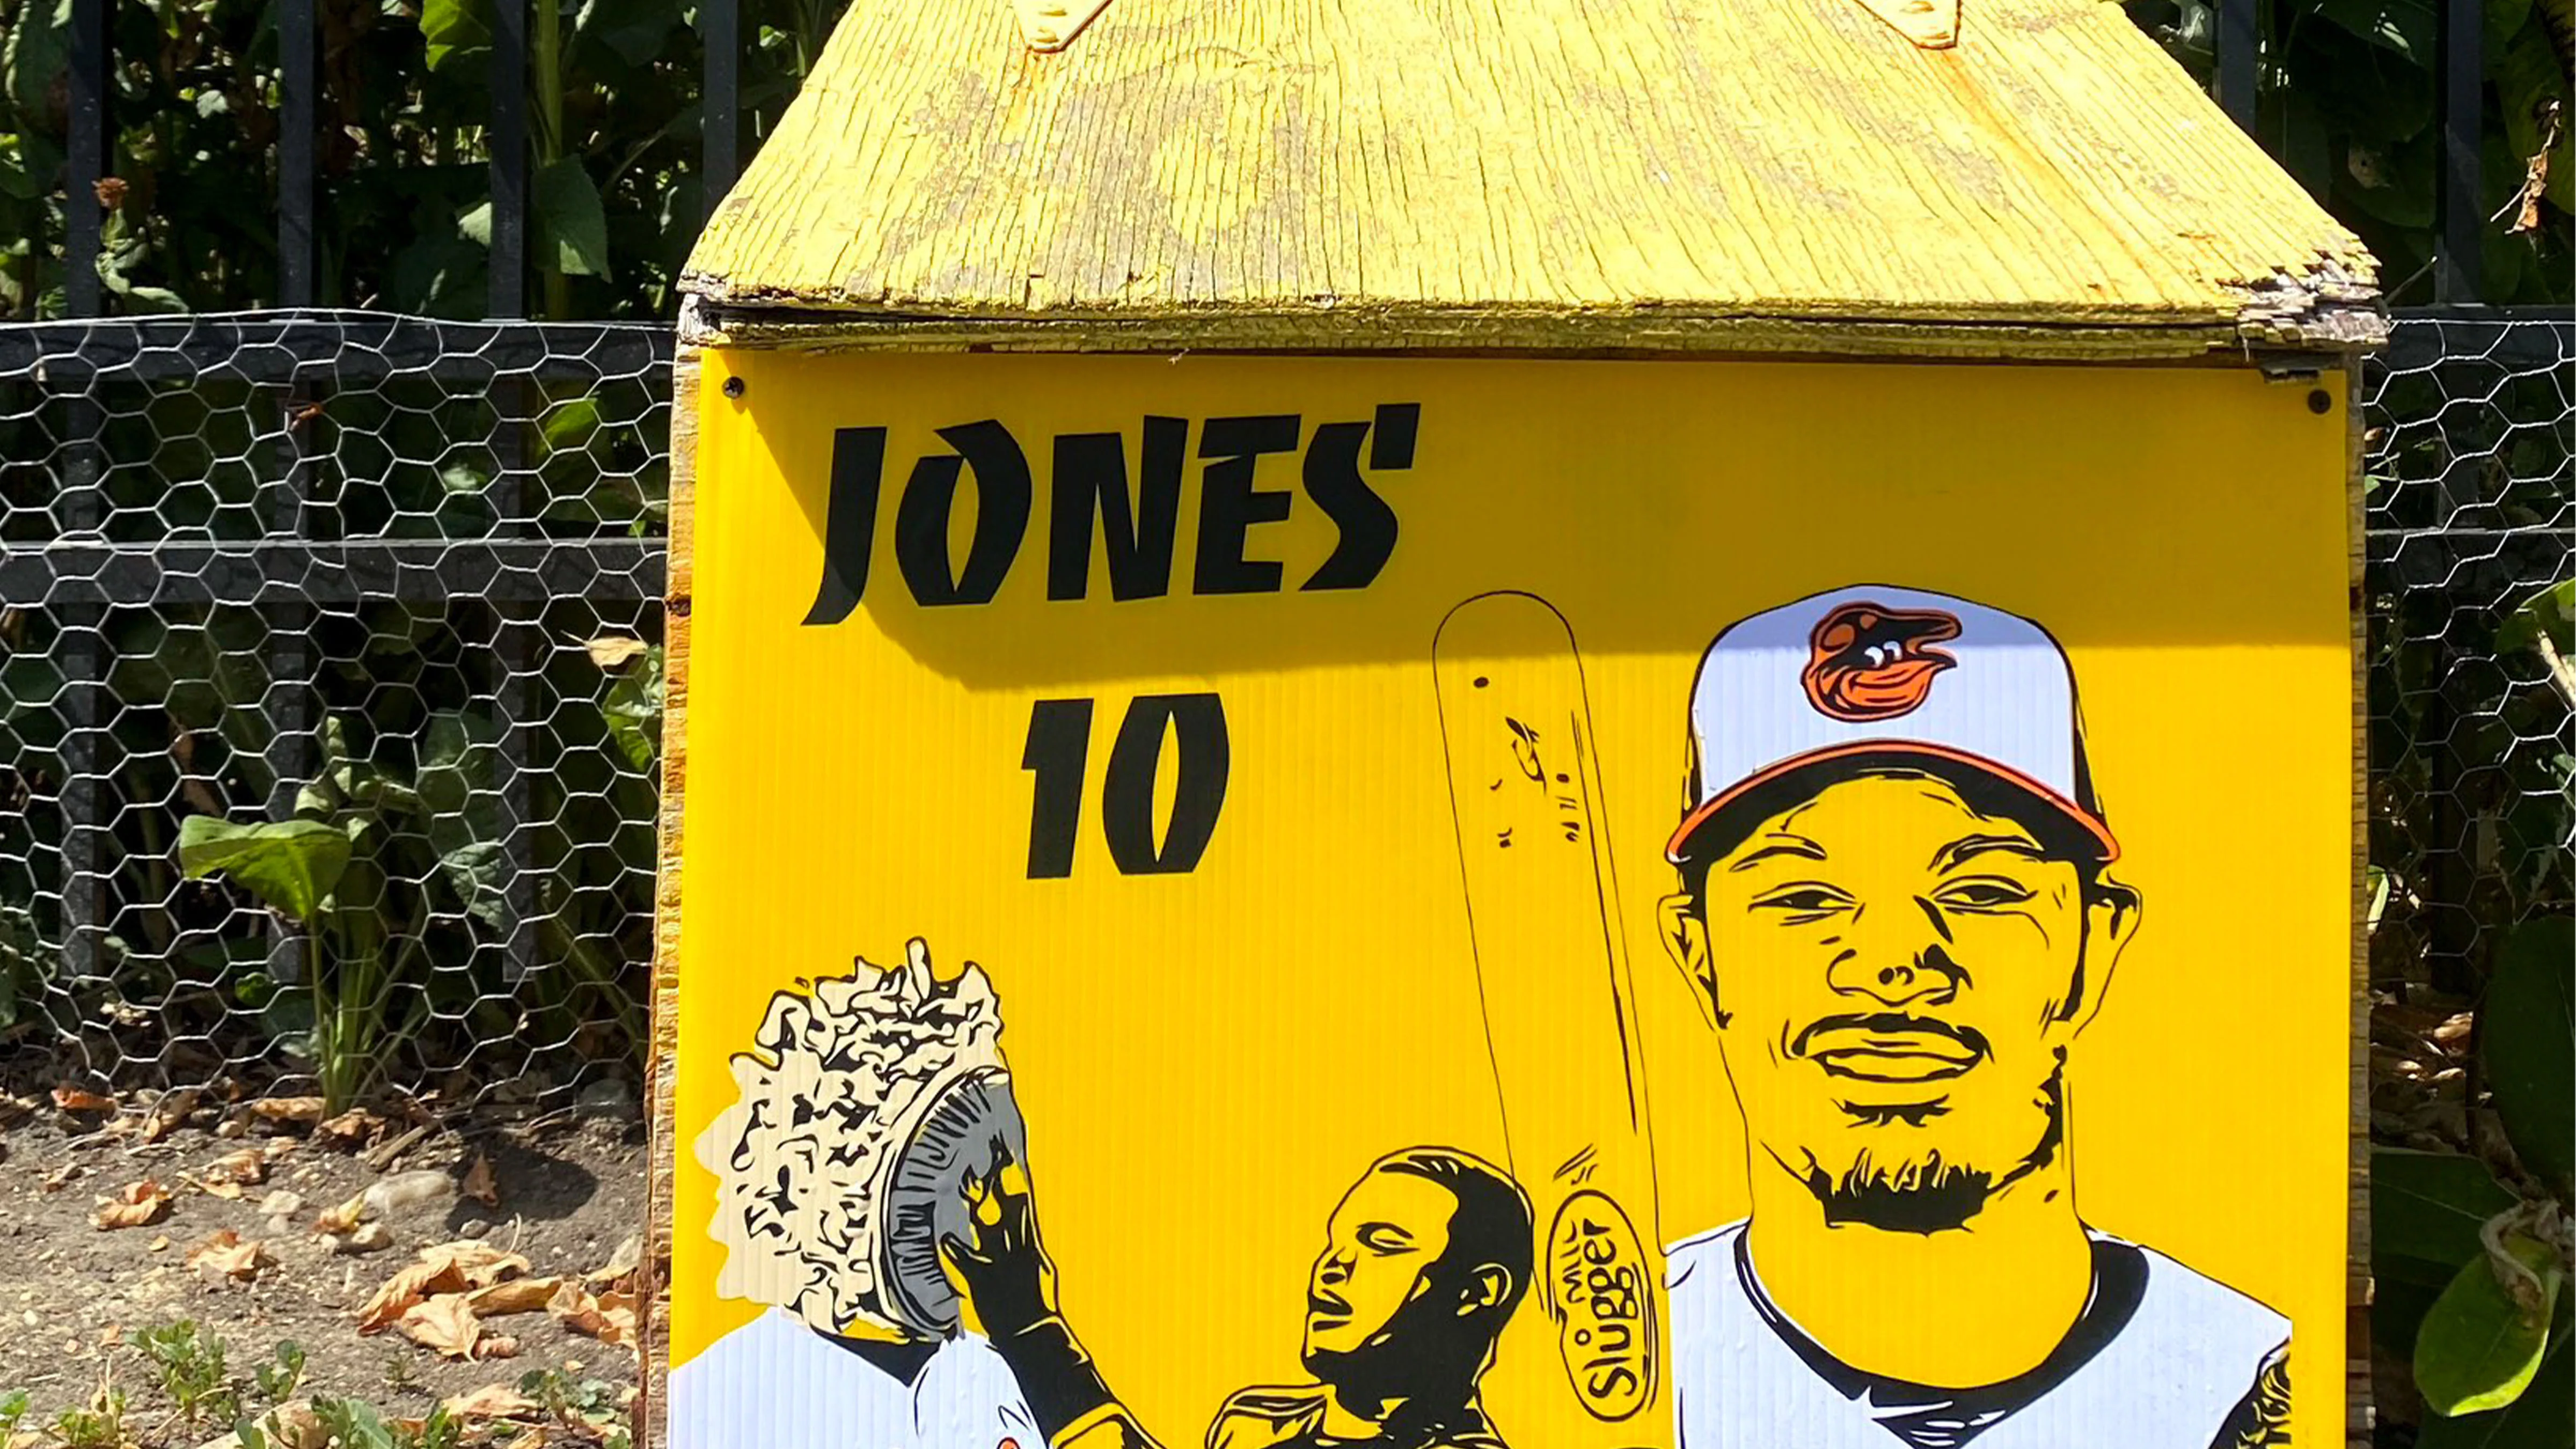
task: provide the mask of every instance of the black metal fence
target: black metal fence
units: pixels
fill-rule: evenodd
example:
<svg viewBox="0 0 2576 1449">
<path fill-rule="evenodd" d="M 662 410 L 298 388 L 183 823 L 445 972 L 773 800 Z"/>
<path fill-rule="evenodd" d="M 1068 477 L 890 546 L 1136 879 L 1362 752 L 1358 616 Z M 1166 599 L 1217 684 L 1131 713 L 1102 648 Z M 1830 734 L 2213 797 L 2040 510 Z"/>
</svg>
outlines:
<svg viewBox="0 0 2576 1449">
<path fill-rule="evenodd" d="M 97 1079 L 306 1078 L 331 1086 L 544 1093 L 640 1051 L 651 898 L 671 334 L 661 327 L 444 323 L 365 313 L 264 314 L 0 327 L 0 871 L 0 1060 L 13 1041 Z M 348 842 L 319 848 L 337 908 L 299 929 L 292 881 L 310 844 L 254 834 L 182 848 L 190 816 L 237 822 L 319 821 Z M 188 866 L 221 851 L 268 852 L 268 889 L 188 879 Z"/>
<path fill-rule="evenodd" d="M 543 1095 L 630 1073 L 641 1043 L 650 934 L 663 516 L 672 339 L 663 328 L 523 323 L 444 323 L 366 313 L 261 314 L 0 327 L 0 1058 L 103 1082 L 374 1081 L 458 1099 Z M 2531 630 L 2543 592 L 2571 579 L 2571 446 L 2576 446 L 2576 322 L 2453 310 L 2404 316 L 2369 379 L 2369 586 L 2377 979 L 2464 996 L 2507 926 L 2569 904 L 2568 848 L 2576 843 L 2576 752 L 2568 697 Z M 283 923 L 269 890 L 187 875 L 180 842 L 192 816 L 244 827 L 302 816 L 349 840 L 332 911 L 310 933 Z"/>
</svg>

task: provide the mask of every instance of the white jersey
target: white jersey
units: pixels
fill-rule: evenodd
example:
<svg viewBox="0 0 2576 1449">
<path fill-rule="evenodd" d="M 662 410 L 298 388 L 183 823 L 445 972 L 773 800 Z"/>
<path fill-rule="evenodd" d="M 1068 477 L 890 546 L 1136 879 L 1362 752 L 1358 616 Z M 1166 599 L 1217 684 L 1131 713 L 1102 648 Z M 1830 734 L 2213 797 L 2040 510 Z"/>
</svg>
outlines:
<svg viewBox="0 0 2576 1449">
<path fill-rule="evenodd" d="M 986 1341 L 968 1334 L 943 1342 L 910 1385 L 814 1332 L 789 1313 L 773 1308 L 710 1346 L 669 1375 L 668 1449 L 1044 1449 L 1044 1442 L 1007 1366 Z"/>
<path fill-rule="evenodd" d="M 2121 1303 L 2086 1317 L 2052 1361 L 1996 1390 L 1950 1393 L 1879 1382 L 1835 1362 L 1772 1305 L 1741 1246 L 1745 1224 L 1738 1223 L 1668 1249 L 1674 1408 L 1682 1449 L 1904 1449 L 1909 1440 L 1888 1421 L 1902 1416 L 1916 1443 L 1968 1445 L 1980 1449 L 2208 1449 L 2287 1342 L 2290 1324 L 2273 1310 L 2154 1251 L 2096 1233 L 2097 1304 L 2106 1296 L 2100 1264 L 2115 1267 Z"/>
</svg>

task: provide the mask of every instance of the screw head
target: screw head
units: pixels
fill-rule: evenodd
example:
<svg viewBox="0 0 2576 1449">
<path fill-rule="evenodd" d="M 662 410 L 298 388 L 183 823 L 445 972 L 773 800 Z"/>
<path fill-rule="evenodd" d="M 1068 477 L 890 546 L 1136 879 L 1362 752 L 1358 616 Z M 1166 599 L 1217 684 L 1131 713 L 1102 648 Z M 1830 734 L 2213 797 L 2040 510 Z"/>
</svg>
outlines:
<svg viewBox="0 0 2576 1449">
<path fill-rule="evenodd" d="M 741 376 L 728 376 L 721 387 L 725 396 L 732 399 L 740 399 L 744 394 L 748 385 Z"/>
<path fill-rule="evenodd" d="M 2312 389 L 2307 396 L 2307 407 L 2313 414 L 2322 415 L 2329 413 L 2334 405 L 2331 396 L 2325 389 Z"/>
</svg>

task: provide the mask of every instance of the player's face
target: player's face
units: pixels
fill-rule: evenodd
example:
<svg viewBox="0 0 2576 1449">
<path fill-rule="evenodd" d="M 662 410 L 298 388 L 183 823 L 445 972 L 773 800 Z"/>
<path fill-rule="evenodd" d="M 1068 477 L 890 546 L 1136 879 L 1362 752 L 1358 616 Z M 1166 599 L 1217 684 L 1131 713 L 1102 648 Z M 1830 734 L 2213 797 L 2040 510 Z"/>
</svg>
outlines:
<svg viewBox="0 0 2576 1449">
<path fill-rule="evenodd" d="M 1755 1143 L 1817 1193 L 1832 1217 L 1920 1231 L 1959 1225 L 2054 1140 L 2058 1069 L 2100 983 L 2085 983 L 2088 932 L 2126 931 L 2126 913 L 2086 902 L 2075 865 L 2050 856 L 2022 824 L 1976 812 L 1945 782 L 1917 775 L 1882 775 L 1843 780 L 1762 824 L 1708 872 L 1703 914 L 1726 1064 Z"/>
<path fill-rule="evenodd" d="M 1312 1267 L 1303 1338 L 1304 1356 L 1351 1354 L 1383 1332 L 1403 1305 L 1429 1288 L 1427 1273 L 1447 1250 L 1450 1221 L 1458 1203 L 1448 1190 L 1432 1180 L 1404 1173 L 1370 1172 L 1349 1193 L 1331 1216 L 1327 1246 Z"/>
</svg>

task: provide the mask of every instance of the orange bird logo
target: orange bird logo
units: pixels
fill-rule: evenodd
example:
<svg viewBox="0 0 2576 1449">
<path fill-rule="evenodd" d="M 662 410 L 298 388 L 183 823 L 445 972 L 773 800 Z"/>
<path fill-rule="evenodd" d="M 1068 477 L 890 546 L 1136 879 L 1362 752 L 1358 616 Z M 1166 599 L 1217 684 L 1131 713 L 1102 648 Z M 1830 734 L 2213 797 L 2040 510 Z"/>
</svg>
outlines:
<svg viewBox="0 0 2576 1449">
<path fill-rule="evenodd" d="M 1922 706 L 1937 674 L 1956 665 L 1956 657 L 1934 646 L 1959 637 L 1962 627 L 1956 616 L 1936 610 L 1895 610 L 1864 601 L 1836 607 L 1811 633 L 1811 659 L 1802 674 L 1803 689 L 1816 711 L 1845 722 L 1868 722 L 1900 717 Z"/>
</svg>

